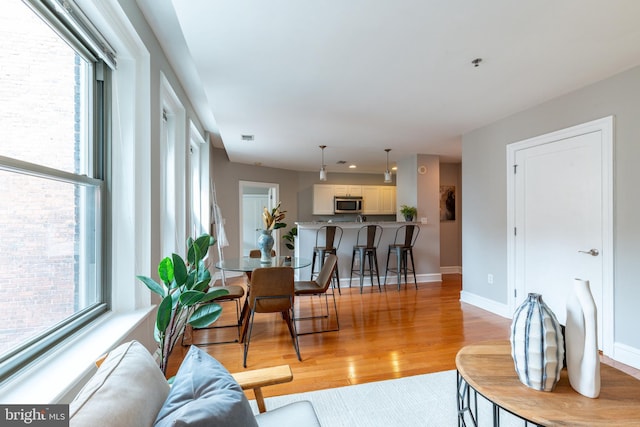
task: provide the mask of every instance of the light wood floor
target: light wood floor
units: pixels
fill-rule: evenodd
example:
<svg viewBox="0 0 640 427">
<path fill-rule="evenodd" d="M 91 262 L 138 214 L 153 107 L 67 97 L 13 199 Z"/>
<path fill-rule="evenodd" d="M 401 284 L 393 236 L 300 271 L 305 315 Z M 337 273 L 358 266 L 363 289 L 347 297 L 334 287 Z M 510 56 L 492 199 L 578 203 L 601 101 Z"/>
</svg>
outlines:
<svg viewBox="0 0 640 427">
<path fill-rule="evenodd" d="M 248 355 L 247 369 L 252 369 L 287 364 L 291 366 L 295 378 L 290 383 L 265 388 L 264 395 L 270 396 L 302 392 L 455 369 L 455 356 L 459 349 L 468 344 L 485 340 L 508 339 L 510 320 L 459 301 L 461 288 L 461 275 L 445 275 L 440 283 L 418 283 L 418 290 L 412 283 L 398 291 L 396 285 L 389 285 L 379 293 L 378 288 L 365 287 L 362 295 L 357 287 L 343 289 L 341 295 L 336 294 L 341 331 L 299 336 L 302 361 L 298 361 L 285 323 L 278 314 L 256 314 L 255 322 Z M 232 372 L 242 371 L 243 346 L 238 343 L 201 346 Z M 323 300 L 313 296 L 296 298 L 296 316 L 307 316 L 312 313 L 319 314 Z M 194 343 L 234 338 L 235 328 L 196 331 Z M 176 345 L 168 366 L 167 376 L 174 375 L 188 348 Z M 215 325 L 226 324 L 235 320 L 235 310 L 232 303 L 226 303 L 223 316 Z M 298 321 L 298 332 L 309 331 L 314 325 L 314 321 Z"/>
</svg>

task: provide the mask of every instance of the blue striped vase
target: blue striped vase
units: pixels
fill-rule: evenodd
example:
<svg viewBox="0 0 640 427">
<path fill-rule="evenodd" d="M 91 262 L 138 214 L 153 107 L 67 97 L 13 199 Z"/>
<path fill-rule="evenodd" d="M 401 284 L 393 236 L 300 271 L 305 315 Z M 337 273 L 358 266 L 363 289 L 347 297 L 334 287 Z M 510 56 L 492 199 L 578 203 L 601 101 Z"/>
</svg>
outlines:
<svg viewBox="0 0 640 427">
<path fill-rule="evenodd" d="M 521 306 L 515 311 L 511 327 L 511 349 L 516 371 L 521 382 L 532 389 L 543 391 L 552 391 L 560 378 L 560 373 L 563 367 L 564 353 L 564 341 L 560 325 L 555 315 L 547 305 L 543 302 L 540 294 L 530 293 Z"/>
</svg>

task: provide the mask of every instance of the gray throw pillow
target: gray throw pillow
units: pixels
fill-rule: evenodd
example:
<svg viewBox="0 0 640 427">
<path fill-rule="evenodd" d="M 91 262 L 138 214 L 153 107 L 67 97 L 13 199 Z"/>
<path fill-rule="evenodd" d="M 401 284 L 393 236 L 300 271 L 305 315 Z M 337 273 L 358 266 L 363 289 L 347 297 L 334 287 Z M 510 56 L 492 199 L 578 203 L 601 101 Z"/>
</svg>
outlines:
<svg viewBox="0 0 640 427">
<path fill-rule="evenodd" d="M 258 426 L 247 399 L 241 388 L 226 369 L 215 359 L 197 347 L 192 346 L 182 363 L 177 373 L 170 392 L 156 419 L 154 426 L 160 427 L 179 426 L 232 426 L 245 427 Z"/>
</svg>

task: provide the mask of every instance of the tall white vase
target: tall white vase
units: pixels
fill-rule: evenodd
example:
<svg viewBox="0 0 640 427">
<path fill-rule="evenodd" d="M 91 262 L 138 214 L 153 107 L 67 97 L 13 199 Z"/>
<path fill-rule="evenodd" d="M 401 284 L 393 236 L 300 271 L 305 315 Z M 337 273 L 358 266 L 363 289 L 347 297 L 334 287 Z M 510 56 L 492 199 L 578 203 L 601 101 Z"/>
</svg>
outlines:
<svg viewBox="0 0 640 427">
<path fill-rule="evenodd" d="M 567 368 L 570 385 L 579 393 L 589 398 L 598 398 L 600 390 L 600 362 L 597 343 L 597 309 L 590 288 L 589 281 L 574 279 L 573 289 L 567 301 L 567 310 L 565 336 Z"/>
<path fill-rule="evenodd" d="M 532 389 L 543 391 L 552 391 L 555 387 L 560 378 L 560 373 L 563 367 L 564 349 L 564 343 L 560 325 L 551 309 L 543 302 L 540 294 L 530 293 L 528 297 L 516 311 L 513 318 L 511 328 L 511 348 L 516 372 L 521 382 Z"/>
</svg>

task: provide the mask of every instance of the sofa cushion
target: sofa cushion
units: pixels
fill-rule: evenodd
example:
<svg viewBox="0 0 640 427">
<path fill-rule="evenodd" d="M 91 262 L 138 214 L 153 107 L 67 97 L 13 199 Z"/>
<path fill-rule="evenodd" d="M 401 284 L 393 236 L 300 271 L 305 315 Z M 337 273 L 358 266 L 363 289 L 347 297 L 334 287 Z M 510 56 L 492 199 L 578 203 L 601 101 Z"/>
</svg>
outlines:
<svg viewBox="0 0 640 427">
<path fill-rule="evenodd" d="M 136 341 L 131 341 L 111 351 L 98 370 L 70 404 L 70 427 L 98 426 L 105 427 L 141 427 L 152 426 L 156 416 L 169 392 L 169 386 L 156 361 L 143 345 Z"/>
<path fill-rule="evenodd" d="M 240 427 L 253 426 L 258 426 L 247 399 L 243 391 L 231 375 L 218 361 L 202 350 L 195 346 L 191 346 L 176 375 L 170 392 L 154 424 L 158 427 L 179 426 L 236 426 Z"/>
</svg>

